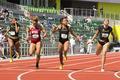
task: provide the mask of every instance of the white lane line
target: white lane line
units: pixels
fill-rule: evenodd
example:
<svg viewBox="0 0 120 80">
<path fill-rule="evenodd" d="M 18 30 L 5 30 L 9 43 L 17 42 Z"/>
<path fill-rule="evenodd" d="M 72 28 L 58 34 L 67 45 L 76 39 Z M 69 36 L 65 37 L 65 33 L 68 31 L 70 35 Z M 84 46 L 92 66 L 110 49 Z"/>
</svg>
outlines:
<svg viewBox="0 0 120 80">
<path fill-rule="evenodd" d="M 32 70 L 32 71 L 28 71 L 20 74 L 17 78 L 17 80 L 22 80 L 21 77 L 28 74 L 38 70 Z M 93 60 L 93 61 L 89 61 L 89 62 L 83 62 L 81 64 L 83 64 L 83 63 L 89 63 L 89 62 L 100 61 L 100 60 Z M 58 70 L 58 71 L 72 71 L 72 72 L 75 72 L 73 70 Z M 65 65 L 65 66 L 73 66 L 73 65 L 77 65 L 78 63 L 74 64 Z M 45 69 L 45 71 L 57 71 L 57 70 L 47 70 Z M 114 58 L 112 57 L 112 58 L 108 58 L 108 59 L 115 59 L 115 58 L 119 58 L 119 57 L 115 57 Z M 56 67 L 52 67 L 52 68 L 56 68 Z M 79 63 L 80 64 L 80 63 Z"/>
<path fill-rule="evenodd" d="M 20 78 L 24 75 L 32 72 L 36 70 L 29 70 L 29 71 L 22 73 L 17 77 L 17 80 L 22 80 Z M 92 58 L 86 57 L 81 59 L 69 60 L 70 61 L 74 61 L 83 60 L 90 59 Z M 71 70 L 49 70 L 50 71 L 73 71 Z M 56 62 L 44 63 L 44 65 L 48 64 L 52 64 L 58 62 L 57 60 Z M 91 59 L 97 59 L 97 57 L 94 57 Z M 13 69 L 16 70 L 18 69 Z M 43 65 L 42 63 L 41 65 Z M 15 68 L 14 66 L 13 68 Z M 51 68 L 52 68 L 52 67 L 51 66 Z M 45 70 L 46 70 L 46 69 L 45 68 Z M 48 70 L 47 70 L 47 71 L 48 71 Z"/>
<path fill-rule="evenodd" d="M 49 63 L 40 63 L 40 67 L 42 65 L 54 64 L 54 63 L 58 63 L 59 62 L 59 60 L 58 61 L 55 61 L 53 62 L 51 61 Z M 8 68 L 0 68 L 0 70 L 13 69 L 13 68 L 20 68 L 18 66 L 8 67 Z M 91 58 L 88 57 L 85 57 L 80 59 L 69 60 L 70 61 L 86 60 L 86 59 L 91 59 Z M 92 59 L 97 59 L 97 57 L 94 57 Z M 57 67 L 51 67 L 51 68 L 57 68 Z M 28 65 L 23 67 L 27 67 Z M 33 64 L 32 64 L 33 65 Z M 29 66 L 30 66 L 30 65 Z"/>
<path fill-rule="evenodd" d="M 74 65 L 78 65 L 78 64 L 84 64 L 84 63 L 96 62 L 96 61 L 100 61 L 100 60 L 91 60 L 91 61 L 87 61 L 87 62 L 80 62 L 80 63 L 68 64 L 63 66 L 74 66 Z M 16 66 L 16 67 L 2 68 L 0 70 L 3 70 L 3 69 L 14 69 L 14 68 L 20 68 Z M 115 59 L 120 57 L 109 57 L 108 59 Z M 50 68 L 58 68 L 58 66 L 55 66 L 55 67 L 50 67 Z M 78 61 L 79 59 L 76 59 L 76 60 L 71 60 L 71 61 Z M 49 63 L 45 63 L 45 64 L 40 64 L 40 67 L 41 65 L 45 65 Z M 49 64 L 53 64 L 53 62 L 50 62 Z M 82 59 L 82 60 L 85 60 L 85 59 Z M 88 58 L 85 58 L 88 59 Z M 26 66 L 23 66 L 26 67 Z M 96 58 L 95 59 L 96 59 Z M 81 60 L 81 59 L 80 59 Z M 28 66 L 28 65 L 27 66 Z"/>
<path fill-rule="evenodd" d="M 93 60 L 86 62 L 82 62 L 73 64 L 65 65 L 63 66 L 72 66 L 76 65 L 81 64 L 92 62 L 101 61 L 99 60 Z M 55 61 L 57 62 L 52 62 L 41 64 L 40 63 L 40 67 L 41 65 L 45 65 L 48 64 L 46 65 L 51 64 L 58 63 L 60 61 Z M 82 60 L 90 59 L 92 58 L 83 58 L 85 59 L 81 59 L 69 60 L 69 62 Z M 109 57 L 108 59 L 120 58 L 118 56 L 116 57 Z M 49 67 L 52 68 L 58 68 L 58 66 L 54 66 L 56 67 Z M 91 59 L 100 59 L 95 57 L 93 58 Z M 29 66 L 27 65 L 28 66 L 23 66 L 25 67 Z M 17 67 L 16 66 L 16 68 L 17 68 Z"/>
<path fill-rule="evenodd" d="M 113 74 L 118 78 L 120 79 L 120 75 L 119 77 L 120 73 L 120 71 L 116 72 Z"/>
<path fill-rule="evenodd" d="M 18 74 L 17 80 L 21 80 L 21 77 L 26 74 L 33 72 L 35 70 L 30 70 L 28 71 L 23 73 L 19 75 Z"/>
<path fill-rule="evenodd" d="M 68 74 L 69 79 L 72 80 L 76 80 L 76 79 L 72 77 L 72 75 L 78 72 L 81 72 L 85 70 L 96 68 L 102 66 L 100 65 L 97 66 L 89 67 L 81 70 L 73 71 Z M 120 61 L 112 61 L 114 62 L 107 63 L 104 65 L 109 65 L 115 63 L 120 62 Z"/>
<path fill-rule="evenodd" d="M 22 80 L 22 77 L 30 73 L 38 71 L 50 71 L 54 72 L 52 71 L 57 72 L 70 72 L 74 70 L 53 70 L 45 69 L 41 69 L 39 70 L 32 70 L 22 73 L 19 75 L 18 74 L 17 80 Z"/>
<path fill-rule="evenodd" d="M 98 59 L 94 60 L 83 62 L 73 64 L 65 65 L 63 66 L 72 66 L 80 64 L 78 65 L 82 64 L 85 64 L 86 62 L 86 64 L 91 62 L 95 62 L 100 61 L 100 59 L 96 60 Z M 110 57 L 108 58 L 106 59 L 113 59 L 120 58 L 120 57 Z M 55 68 L 57 67 L 53 67 L 51 68 Z"/>
</svg>

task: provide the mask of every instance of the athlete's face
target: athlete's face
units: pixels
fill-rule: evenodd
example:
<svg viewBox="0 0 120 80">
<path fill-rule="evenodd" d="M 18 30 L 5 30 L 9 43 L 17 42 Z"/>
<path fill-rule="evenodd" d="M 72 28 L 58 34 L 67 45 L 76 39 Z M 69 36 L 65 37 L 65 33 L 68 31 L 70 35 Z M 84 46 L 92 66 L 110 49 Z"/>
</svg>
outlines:
<svg viewBox="0 0 120 80">
<path fill-rule="evenodd" d="M 66 18 L 62 20 L 62 24 L 67 25 L 68 24 L 68 20 Z"/>
<path fill-rule="evenodd" d="M 32 19 L 32 24 L 35 25 L 37 24 L 37 21 L 33 20 Z"/>
<path fill-rule="evenodd" d="M 109 22 L 109 20 L 107 19 L 104 20 L 104 25 L 107 26 L 108 26 Z"/>
<path fill-rule="evenodd" d="M 16 20 L 14 19 L 12 19 L 11 22 L 11 24 L 15 24 Z"/>
</svg>

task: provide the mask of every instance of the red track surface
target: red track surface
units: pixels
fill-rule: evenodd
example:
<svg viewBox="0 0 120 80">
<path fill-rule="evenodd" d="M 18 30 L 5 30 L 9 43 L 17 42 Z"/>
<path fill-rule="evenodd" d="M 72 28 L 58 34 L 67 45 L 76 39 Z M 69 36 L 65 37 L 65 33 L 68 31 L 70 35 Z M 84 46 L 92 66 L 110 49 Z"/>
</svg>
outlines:
<svg viewBox="0 0 120 80">
<path fill-rule="evenodd" d="M 64 70 L 60 70 L 58 69 L 59 65 L 59 58 L 42 58 L 40 62 L 40 69 L 35 69 L 35 60 L 23 60 L 15 61 L 12 63 L 7 62 L 9 61 L 1 62 L 0 63 L 0 80 L 120 80 L 120 53 L 108 53 L 107 55 L 107 59 L 105 67 L 105 72 L 100 72 L 100 58 L 98 56 L 94 55 L 85 55 L 73 56 L 69 56 L 67 61 L 65 63 Z"/>
</svg>

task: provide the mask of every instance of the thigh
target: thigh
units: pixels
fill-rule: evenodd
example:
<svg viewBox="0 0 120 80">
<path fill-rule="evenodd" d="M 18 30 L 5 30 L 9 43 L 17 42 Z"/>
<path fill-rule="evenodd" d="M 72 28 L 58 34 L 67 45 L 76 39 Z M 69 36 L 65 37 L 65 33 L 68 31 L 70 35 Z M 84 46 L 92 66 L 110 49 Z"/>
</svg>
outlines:
<svg viewBox="0 0 120 80">
<path fill-rule="evenodd" d="M 14 41 L 12 39 L 8 38 L 8 43 L 9 47 L 13 47 L 14 45 Z"/>
<path fill-rule="evenodd" d="M 20 45 L 20 42 L 18 41 L 16 42 L 15 43 L 15 48 L 18 49 L 19 49 Z"/>
<path fill-rule="evenodd" d="M 96 53 L 98 56 L 101 52 L 103 48 L 103 47 L 98 41 L 96 48 Z"/>
<path fill-rule="evenodd" d="M 107 53 L 105 52 L 107 52 L 110 45 L 110 43 L 108 41 L 103 47 L 102 53 L 105 54 Z"/>
<path fill-rule="evenodd" d="M 58 51 L 62 51 L 63 47 L 63 45 L 60 41 L 58 44 Z"/>
<path fill-rule="evenodd" d="M 37 44 L 36 42 L 36 54 L 39 54 L 41 50 L 42 44 L 42 42 L 38 42 Z"/>
<path fill-rule="evenodd" d="M 35 53 L 35 45 L 37 44 L 31 43 L 30 42 L 29 52 L 31 55 L 34 51 Z"/>
<path fill-rule="evenodd" d="M 68 51 L 69 47 L 69 41 L 66 41 L 64 44 L 64 51 Z"/>
</svg>

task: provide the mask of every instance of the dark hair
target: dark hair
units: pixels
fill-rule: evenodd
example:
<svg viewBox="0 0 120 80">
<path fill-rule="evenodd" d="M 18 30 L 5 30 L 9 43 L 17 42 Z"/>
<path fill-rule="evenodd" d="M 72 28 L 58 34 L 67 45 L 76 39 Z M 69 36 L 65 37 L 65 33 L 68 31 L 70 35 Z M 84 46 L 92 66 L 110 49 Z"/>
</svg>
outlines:
<svg viewBox="0 0 120 80">
<path fill-rule="evenodd" d="M 16 20 L 17 22 L 17 18 L 13 18 Z"/>
<path fill-rule="evenodd" d="M 60 19 L 60 23 L 62 23 L 63 19 L 67 19 L 67 17 L 63 17 Z"/>
</svg>

